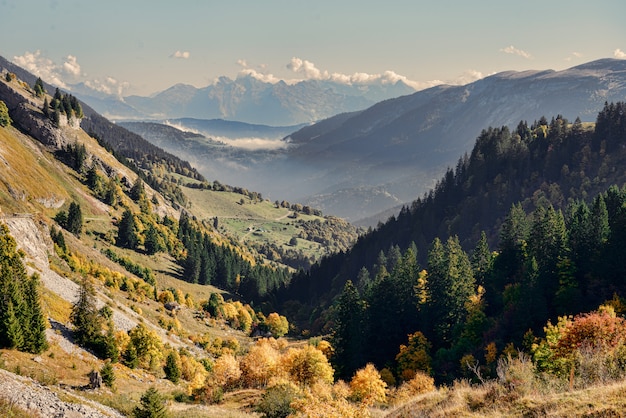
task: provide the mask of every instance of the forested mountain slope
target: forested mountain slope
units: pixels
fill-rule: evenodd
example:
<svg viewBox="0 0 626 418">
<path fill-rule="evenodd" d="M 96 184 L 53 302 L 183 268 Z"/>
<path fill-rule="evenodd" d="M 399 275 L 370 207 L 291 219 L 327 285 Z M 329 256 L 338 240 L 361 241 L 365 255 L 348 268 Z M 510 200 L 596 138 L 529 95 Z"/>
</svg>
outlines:
<svg viewBox="0 0 626 418">
<path fill-rule="evenodd" d="M 348 373 L 370 360 L 380 367 L 393 360 L 400 344 L 406 344 L 407 335 L 421 330 L 432 346 L 435 373 L 441 378 L 459 377 L 458 361 L 464 354 L 476 355 L 493 341 L 500 349 L 509 343 L 521 348 L 525 331 L 540 333 L 546 321 L 562 314 L 573 314 L 590 309 L 609 299 L 626 295 L 620 264 L 624 234 L 622 220 L 626 192 L 610 185 L 626 183 L 626 129 L 625 103 L 606 104 L 594 124 L 570 123 L 560 116 L 548 120 L 541 118 L 529 126 L 522 121 L 513 132 L 506 127 L 485 129 L 479 136 L 471 153 L 461 158 L 455 169 L 449 169 L 433 191 L 404 208 L 399 215 L 362 237 L 350 251 L 326 258 L 307 272 L 301 272 L 277 296 L 294 317 L 307 318 L 313 313 L 313 327 L 321 331 L 325 323 L 334 330 L 338 365 L 352 364 L 343 371 Z M 499 250 L 492 255 L 490 248 Z"/>
</svg>

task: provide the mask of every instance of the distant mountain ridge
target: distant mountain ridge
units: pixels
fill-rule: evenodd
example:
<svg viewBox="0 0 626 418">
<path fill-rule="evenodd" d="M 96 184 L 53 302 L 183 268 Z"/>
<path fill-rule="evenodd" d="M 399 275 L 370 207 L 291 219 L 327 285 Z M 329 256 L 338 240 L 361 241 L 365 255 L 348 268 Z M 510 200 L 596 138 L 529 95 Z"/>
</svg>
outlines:
<svg viewBox="0 0 626 418">
<path fill-rule="evenodd" d="M 275 125 L 294 125 L 316 121 L 341 113 L 363 109 L 385 99 L 413 93 L 414 89 L 403 82 L 372 84 L 345 84 L 329 80 L 304 80 L 294 84 L 289 84 L 283 81 L 273 83 L 262 81 L 250 75 L 241 75 L 233 80 L 227 77 L 220 77 L 214 84 L 201 88 L 185 84 L 177 84 L 153 96 L 129 96 L 122 99 L 111 95 L 101 95 L 83 84 L 73 86 L 72 90 L 78 97 L 92 104 L 94 108 L 107 117 L 118 120 L 135 119 L 168 119 L 185 117 L 203 119 L 223 119 L 240 121 L 254 124 Z"/>
<path fill-rule="evenodd" d="M 382 101 L 364 110 L 342 113 L 291 133 L 285 140 L 289 147 L 268 151 L 254 151 L 207 148 L 196 148 L 185 156 L 208 178 L 216 178 L 229 184 L 238 184 L 261 192 L 265 195 L 299 201 L 354 221 L 370 217 L 422 195 L 432 187 L 448 166 L 454 166 L 459 158 L 473 146 L 475 139 L 486 126 L 515 126 L 523 119 L 530 123 L 543 115 L 550 117 L 561 114 L 572 123 L 579 116 L 584 122 L 593 122 L 606 101 L 623 101 L 626 97 L 626 60 L 603 59 L 560 71 L 508 71 L 496 74 L 463 86 L 442 85 L 407 95 Z M 368 224 L 373 225 L 389 216 L 386 212 L 382 217 L 368 219 Z"/>
</svg>

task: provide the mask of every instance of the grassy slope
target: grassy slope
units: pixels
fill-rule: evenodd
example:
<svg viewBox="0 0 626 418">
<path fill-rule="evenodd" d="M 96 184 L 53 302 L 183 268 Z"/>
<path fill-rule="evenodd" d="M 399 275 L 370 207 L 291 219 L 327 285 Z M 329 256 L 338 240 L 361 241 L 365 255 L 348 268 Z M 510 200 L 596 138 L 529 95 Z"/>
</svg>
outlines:
<svg viewBox="0 0 626 418">
<path fill-rule="evenodd" d="M 316 242 L 298 239 L 298 245 L 294 246 L 288 245 L 291 238 L 298 235 L 302 229 L 296 223 L 294 219 L 289 217 L 294 212 L 285 208 L 276 208 L 274 204 L 269 201 L 254 202 L 249 198 L 240 194 L 231 192 L 222 192 L 185 188 L 184 192 L 192 202 L 191 211 L 201 219 L 210 220 L 217 216 L 219 225 L 218 230 L 224 234 L 233 237 L 241 243 L 274 243 L 280 247 L 301 250 L 306 254 L 317 258 L 326 253 L 325 247 Z M 311 220 L 318 220 L 324 223 L 324 217 L 300 214 L 297 219 L 306 221 Z M 242 198 L 244 203 L 240 204 Z"/>
</svg>

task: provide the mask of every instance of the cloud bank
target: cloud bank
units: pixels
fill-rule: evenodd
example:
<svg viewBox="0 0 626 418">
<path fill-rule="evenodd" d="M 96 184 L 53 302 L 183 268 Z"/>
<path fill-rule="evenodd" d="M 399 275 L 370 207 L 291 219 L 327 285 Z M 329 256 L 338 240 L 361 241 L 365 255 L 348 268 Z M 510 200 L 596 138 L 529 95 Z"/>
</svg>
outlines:
<svg viewBox="0 0 626 418">
<path fill-rule="evenodd" d="M 622 59 L 626 59 L 626 52 L 625 52 L 618 48 L 617 50 L 616 48 L 613 54 L 615 58 Z"/>
<path fill-rule="evenodd" d="M 416 90 L 420 90 L 443 84 L 450 84 L 457 85 L 472 82 L 484 77 L 483 73 L 473 70 L 468 70 L 454 79 L 446 81 L 438 80 L 431 80 L 422 82 L 412 80 L 405 76 L 397 73 L 391 70 L 384 71 L 383 73 L 371 74 L 363 72 L 358 72 L 350 74 L 338 73 L 320 69 L 312 62 L 301 58 L 293 57 L 285 67 L 294 74 L 294 78 L 280 78 L 271 73 L 267 72 L 264 65 L 257 69 L 250 68 L 247 61 L 244 59 L 237 60 L 237 64 L 243 67 L 238 76 L 250 76 L 260 81 L 274 84 L 281 81 L 287 84 L 295 84 L 302 81 L 310 80 L 331 81 L 339 84 L 368 86 L 369 85 L 392 85 L 398 82 L 402 82 Z"/>
</svg>

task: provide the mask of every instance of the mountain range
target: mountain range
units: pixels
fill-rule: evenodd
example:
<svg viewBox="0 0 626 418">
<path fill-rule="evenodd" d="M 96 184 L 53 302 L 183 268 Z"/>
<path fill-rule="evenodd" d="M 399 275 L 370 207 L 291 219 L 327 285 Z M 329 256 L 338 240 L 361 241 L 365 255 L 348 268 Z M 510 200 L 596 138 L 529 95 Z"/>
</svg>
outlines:
<svg viewBox="0 0 626 418">
<path fill-rule="evenodd" d="M 280 126 L 314 122 L 340 113 L 364 109 L 382 100 L 415 92 L 413 88 L 401 81 L 393 83 L 346 84 L 330 80 L 304 80 L 293 84 L 282 81 L 275 83 L 265 82 L 251 75 L 240 75 L 234 80 L 227 77 L 220 77 L 211 85 L 200 88 L 185 84 L 178 84 L 149 97 L 137 96 L 119 97 L 100 93 L 83 84 L 71 85 L 71 91 L 106 117 L 117 120 L 158 119 L 179 118 L 183 117 L 205 119 L 225 119 L 255 124 L 276 125 Z"/>
<path fill-rule="evenodd" d="M 449 165 L 454 167 L 458 158 L 471 149 L 475 139 L 486 126 L 514 126 L 524 120 L 532 122 L 544 115 L 548 117 L 560 115 L 572 122 L 578 117 L 585 122 L 592 122 L 605 102 L 624 100 L 626 96 L 626 60 L 604 59 L 560 71 L 509 71 L 496 74 L 463 86 L 442 85 L 378 103 L 364 110 L 340 114 L 301 129 L 283 139 L 284 146 L 266 150 L 246 150 L 239 148 L 194 147 L 193 152 L 179 154 L 189 160 L 206 176 L 260 191 L 269 197 L 297 200 L 353 221 L 374 216 L 366 222 L 373 225 L 382 218 L 376 214 L 410 201 L 428 191 Z M 181 121 L 179 128 L 193 131 L 192 127 Z"/>
</svg>

